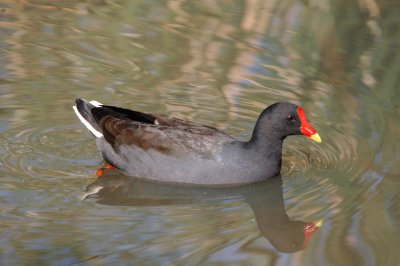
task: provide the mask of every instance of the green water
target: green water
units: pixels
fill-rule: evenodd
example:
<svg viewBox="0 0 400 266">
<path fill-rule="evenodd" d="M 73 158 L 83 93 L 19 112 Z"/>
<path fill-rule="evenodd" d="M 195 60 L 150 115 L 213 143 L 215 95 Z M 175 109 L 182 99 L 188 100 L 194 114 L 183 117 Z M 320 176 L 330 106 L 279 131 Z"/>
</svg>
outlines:
<svg viewBox="0 0 400 266">
<path fill-rule="evenodd" d="M 400 265 L 400 119 L 400 28 L 399 3 L 388 0 L 332 1 L 184 1 L 105 1 L 0 1 L 0 265 Z M 311 124 L 317 129 L 323 141 L 320 145 L 302 137 L 289 137 L 284 144 L 282 177 L 259 184 L 229 189 L 200 189 L 137 183 L 123 176 L 111 176 L 107 179 L 96 180 L 95 171 L 101 164 L 101 158 L 92 137 L 75 116 L 71 107 L 77 96 L 148 112 L 166 113 L 219 128 L 241 139 L 249 138 L 259 112 L 276 101 L 289 101 L 303 106 Z M 297 221 L 306 223 L 324 218 L 323 226 L 312 235 L 305 250 L 297 238 Z M 82 201 L 86 187 L 92 189 L 100 184 L 104 189 Z"/>
</svg>

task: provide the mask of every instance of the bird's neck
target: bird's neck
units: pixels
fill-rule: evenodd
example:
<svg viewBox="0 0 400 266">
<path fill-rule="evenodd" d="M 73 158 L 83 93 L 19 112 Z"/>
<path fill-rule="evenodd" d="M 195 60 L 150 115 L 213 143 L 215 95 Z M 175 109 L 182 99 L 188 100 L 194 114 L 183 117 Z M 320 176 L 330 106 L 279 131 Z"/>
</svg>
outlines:
<svg viewBox="0 0 400 266">
<path fill-rule="evenodd" d="M 282 149 L 282 144 L 285 138 L 279 131 L 272 127 L 267 128 L 263 128 L 261 129 L 257 123 L 256 126 L 253 132 L 251 139 L 247 142 L 247 146 L 252 149 L 263 150 L 268 150 L 273 151 L 277 150 L 281 151 Z"/>
<path fill-rule="evenodd" d="M 253 134 L 252 138 L 245 144 L 246 148 L 251 151 L 255 152 L 267 160 L 271 160 L 271 158 L 275 158 L 279 160 L 279 164 L 280 164 L 282 152 L 282 145 L 285 137 L 283 137 L 272 130 L 272 131 L 257 132 L 257 134 Z"/>
<path fill-rule="evenodd" d="M 262 114 L 261 114 L 259 119 L 257 120 L 252 136 L 250 140 L 244 144 L 245 147 L 255 160 L 257 160 L 268 168 L 269 173 L 272 169 L 275 174 L 279 174 L 281 168 L 282 156 L 282 145 L 284 140 L 286 136 L 282 136 L 282 133 L 280 129 L 273 126 L 273 124 L 268 124 L 271 118 Z"/>
</svg>

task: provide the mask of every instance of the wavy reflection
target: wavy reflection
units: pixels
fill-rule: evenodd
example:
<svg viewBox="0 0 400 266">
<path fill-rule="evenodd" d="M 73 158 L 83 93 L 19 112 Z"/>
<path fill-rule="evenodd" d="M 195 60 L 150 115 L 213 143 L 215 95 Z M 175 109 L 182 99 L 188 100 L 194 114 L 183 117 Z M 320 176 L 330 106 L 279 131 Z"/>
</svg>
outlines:
<svg viewBox="0 0 400 266">
<path fill-rule="evenodd" d="M 87 186 L 87 192 L 81 197 L 84 199 L 95 195 L 99 204 L 115 206 L 157 206 L 191 204 L 213 200 L 222 201 L 234 198 L 238 198 L 242 199 L 251 206 L 261 235 L 265 237 L 279 252 L 291 253 L 305 249 L 312 234 L 316 232 L 322 223 L 322 220 L 311 222 L 296 221 L 289 218 L 285 210 L 282 188 L 282 180 L 280 176 L 266 181 L 238 187 L 221 188 L 209 187 L 194 187 L 145 181 L 126 176 L 115 170 L 106 170 L 102 177 Z"/>
</svg>

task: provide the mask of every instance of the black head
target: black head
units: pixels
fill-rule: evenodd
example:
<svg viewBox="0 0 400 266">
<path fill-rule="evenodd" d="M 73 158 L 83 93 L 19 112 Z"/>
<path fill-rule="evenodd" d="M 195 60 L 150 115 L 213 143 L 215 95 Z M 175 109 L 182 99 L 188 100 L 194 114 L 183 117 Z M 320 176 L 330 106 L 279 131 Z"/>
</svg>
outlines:
<svg viewBox="0 0 400 266">
<path fill-rule="evenodd" d="M 278 102 L 267 107 L 261 114 L 257 122 L 254 130 L 252 139 L 253 141 L 261 138 L 265 139 L 266 138 L 283 140 L 286 136 L 293 135 L 304 135 L 311 138 L 315 141 L 319 142 L 321 141 L 319 136 L 316 132 L 308 123 L 305 117 L 303 109 L 295 104 L 284 102 Z"/>
</svg>

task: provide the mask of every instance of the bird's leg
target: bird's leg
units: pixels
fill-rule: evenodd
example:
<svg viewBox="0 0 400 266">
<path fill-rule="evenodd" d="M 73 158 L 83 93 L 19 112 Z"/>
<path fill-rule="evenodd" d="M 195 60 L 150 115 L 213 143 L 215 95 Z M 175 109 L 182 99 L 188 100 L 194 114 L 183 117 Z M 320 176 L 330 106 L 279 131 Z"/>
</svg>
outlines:
<svg viewBox="0 0 400 266">
<path fill-rule="evenodd" d="M 96 171 L 96 176 L 99 178 L 103 176 L 105 170 L 112 170 L 114 167 L 110 164 L 106 163 L 98 169 Z"/>
</svg>

